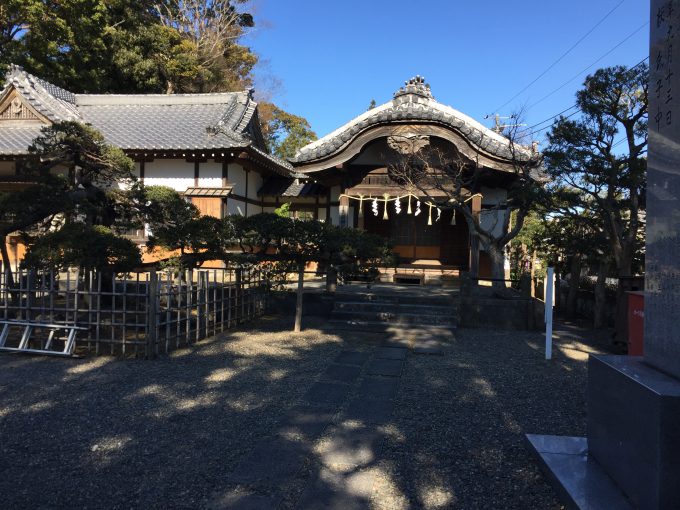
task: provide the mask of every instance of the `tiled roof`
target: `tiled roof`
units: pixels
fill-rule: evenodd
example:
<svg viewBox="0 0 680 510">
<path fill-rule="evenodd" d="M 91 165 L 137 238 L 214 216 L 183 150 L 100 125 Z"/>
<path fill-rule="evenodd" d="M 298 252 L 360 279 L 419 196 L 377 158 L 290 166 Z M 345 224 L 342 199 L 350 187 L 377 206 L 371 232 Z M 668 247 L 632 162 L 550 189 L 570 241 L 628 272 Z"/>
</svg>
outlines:
<svg viewBox="0 0 680 510">
<path fill-rule="evenodd" d="M 317 183 L 311 182 L 301 182 L 296 179 L 274 178 L 269 178 L 263 185 L 258 192 L 259 196 L 303 197 L 314 196 L 324 196 L 328 189 Z"/>
<path fill-rule="evenodd" d="M 257 104 L 252 97 L 252 91 L 227 93 L 163 95 L 159 94 L 129 95 L 74 94 L 34 76 L 17 66 L 11 66 L 6 78 L 5 86 L 0 93 L 0 100 L 14 88 L 40 113 L 53 122 L 64 120 L 75 120 L 87 123 L 102 132 L 107 142 L 122 149 L 134 151 L 180 151 L 246 148 L 287 175 L 293 169 L 290 164 L 268 153 L 261 147 L 262 141 L 256 117 Z M 38 125 L 16 127 L 0 125 L 0 155 L 26 154 L 28 146 L 41 130 Z"/>
<path fill-rule="evenodd" d="M 184 193 L 185 196 L 194 197 L 227 197 L 231 192 L 233 188 L 233 184 L 232 186 L 222 187 L 217 188 L 211 187 L 188 187 Z"/>
<path fill-rule="evenodd" d="M 124 103 L 120 103 L 121 96 L 97 96 L 95 101 L 86 96 L 78 96 L 78 106 L 84 120 L 102 132 L 107 142 L 122 149 L 151 150 L 193 150 L 244 147 L 249 145 L 249 141 L 241 133 L 234 131 L 227 123 L 232 119 L 224 119 L 227 109 L 235 110 L 239 93 L 231 94 L 210 94 L 213 103 L 204 102 L 200 103 L 191 101 L 191 97 L 154 96 L 147 98 L 137 96 L 125 97 L 131 101 Z M 209 132 L 207 128 L 217 126 L 220 122 L 222 127 L 216 132 Z"/>
<path fill-rule="evenodd" d="M 0 102 L 12 88 L 16 89 L 27 102 L 38 112 L 53 122 L 68 120 L 79 120 L 80 116 L 75 103 L 75 95 L 66 90 L 49 83 L 26 72 L 19 66 L 11 65 L 9 70 L 5 77 L 5 84 L 0 94 Z"/>
<path fill-rule="evenodd" d="M 22 154 L 26 154 L 28 146 L 40 135 L 41 130 L 41 126 L 37 125 L 23 127 L 23 126 L 0 127 L 0 156 L 5 156 Z"/>
<path fill-rule="evenodd" d="M 295 164 L 302 164 L 327 157 L 341 150 L 362 132 L 379 125 L 402 122 L 419 122 L 439 124 L 450 128 L 458 132 L 478 148 L 501 158 L 511 158 L 513 155 L 510 148 L 508 139 L 490 129 L 468 116 L 435 100 L 430 91 L 429 85 L 425 84 L 424 79 L 419 76 L 410 80 L 395 93 L 392 101 L 371 109 L 327 135 L 301 148 L 291 160 Z M 531 156 L 527 150 L 527 159 Z"/>
</svg>

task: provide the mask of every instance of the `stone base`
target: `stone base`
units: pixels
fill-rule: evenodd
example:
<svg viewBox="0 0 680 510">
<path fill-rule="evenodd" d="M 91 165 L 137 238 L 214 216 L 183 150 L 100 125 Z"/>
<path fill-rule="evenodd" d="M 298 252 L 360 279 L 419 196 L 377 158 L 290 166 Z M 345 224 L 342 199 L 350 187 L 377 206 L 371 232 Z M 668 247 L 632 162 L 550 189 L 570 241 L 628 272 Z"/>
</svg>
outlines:
<svg viewBox="0 0 680 510">
<path fill-rule="evenodd" d="M 640 357 L 591 355 L 588 364 L 588 439 L 526 435 L 529 441 L 568 502 L 577 508 L 638 508 L 642 510 L 656 510 L 680 508 L 680 381 L 651 367 Z"/>
<path fill-rule="evenodd" d="M 680 381 L 661 372 L 650 366 L 640 357 L 618 356 L 590 356 L 588 364 L 588 425 L 587 429 L 589 452 L 623 490 L 634 505 L 641 509 L 657 509 L 678 508 L 680 504 Z"/>
<path fill-rule="evenodd" d="M 558 490 L 563 501 L 571 508 L 583 510 L 627 510 L 633 508 L 619 488 L 596 461 L 588 456 L 587 439 L 580 437 L 571 437 L 527 434 L 526 436 L 531 448 L 536 454 L 544 471 Z"/>
</svg>

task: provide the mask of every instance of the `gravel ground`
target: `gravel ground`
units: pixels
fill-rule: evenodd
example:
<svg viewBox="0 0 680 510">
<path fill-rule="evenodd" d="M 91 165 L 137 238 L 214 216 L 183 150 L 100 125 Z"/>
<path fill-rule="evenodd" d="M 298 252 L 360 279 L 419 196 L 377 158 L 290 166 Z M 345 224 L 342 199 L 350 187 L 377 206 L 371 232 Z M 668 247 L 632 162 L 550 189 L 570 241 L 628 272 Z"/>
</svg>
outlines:
<svg viewBox="0 0 680 510">
<path fill-rule="evenodd" d="M 218 496 L 249 489 L 229 482 L 229 474 L 248 453 L 274 432 L 281 421 L 343 349 L 376 353 L 382 335 L 356 332 L 330 332 L 323 322 L 310 322 L 301 336 L 285 332 L 291 325 L 288 320 L 265 318 L 254 328 L 237 330 L 153 361 L 118 360 L 106 357 L 69 360 L 0 355 L 0 508 L 199 508 L 214 505 Z M 561 332 L 553 362 L 543 361 L 541 334 L 474 330 L 460 330 L 441 356 L 408 354 L 392 419 L 379 426 L 380 441 L 363 470 L 375 475 L 370 507 L 379 509 L 426 508 L 561 508 L 523 442 L 525 432 L 576 435 L 585 434 L 586 355 L 598 341 L 584 343 L 579 329 Z M 318 479 L 328 432 L 309 448 L 309 457 L 294 479 L 278 488 L 281 508 L 293 508 L 312 480 Z M 331 429 L 346 425 L 339 412 Z"/>
</svg>

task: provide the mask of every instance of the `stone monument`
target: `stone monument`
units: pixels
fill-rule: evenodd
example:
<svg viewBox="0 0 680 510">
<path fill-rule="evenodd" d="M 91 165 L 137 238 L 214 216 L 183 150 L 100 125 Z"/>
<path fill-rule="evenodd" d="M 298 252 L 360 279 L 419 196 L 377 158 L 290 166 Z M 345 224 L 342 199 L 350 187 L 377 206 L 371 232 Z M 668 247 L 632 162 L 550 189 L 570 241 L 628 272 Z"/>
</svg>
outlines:
<svg viewBox="0 0 680 510">
<path fill-rule="evenodd" d="M 591 356 L 588 365 L 588 438 L 527 435 L 528 440 L 565 499 L 576 508 L 603 509 L 633 508 L 648 509 L 680 509 L 680 0 L 651 0 L 648 147 L 644 357 L 620 356 Z"/>
</svg>

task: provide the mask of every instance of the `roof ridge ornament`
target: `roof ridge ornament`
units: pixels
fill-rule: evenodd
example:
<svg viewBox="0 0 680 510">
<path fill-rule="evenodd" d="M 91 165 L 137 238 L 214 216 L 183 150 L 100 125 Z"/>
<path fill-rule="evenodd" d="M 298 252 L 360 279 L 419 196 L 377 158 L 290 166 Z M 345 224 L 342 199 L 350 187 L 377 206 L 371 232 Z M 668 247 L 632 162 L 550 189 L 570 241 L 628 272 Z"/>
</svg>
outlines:
<svg viewBox="0 0 680 510">
<path fill-rule="evenodd" d="M 396 104 L 409 101 L 404 96 L 418 96 L 427 99 L 434 99 L 430 89 L 430 85 L 425 82 L 425 78 L 419 75 L 417 75 L 404 83 L 405 85 L 395 92 L 393 96 Z M 412 99 L 408 102 L 417 102 Z"/>
</svg>

